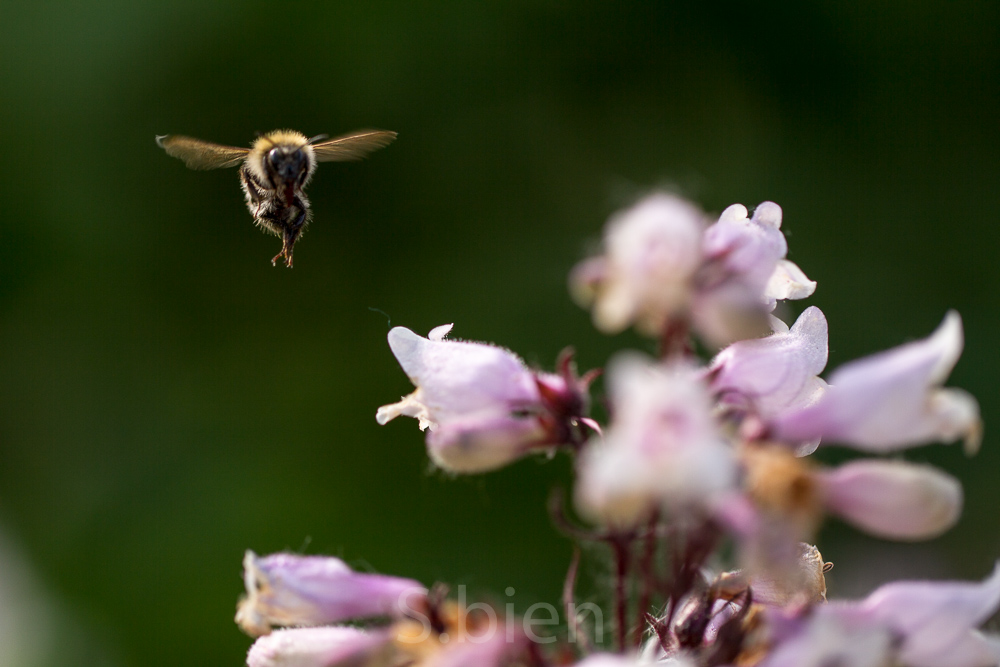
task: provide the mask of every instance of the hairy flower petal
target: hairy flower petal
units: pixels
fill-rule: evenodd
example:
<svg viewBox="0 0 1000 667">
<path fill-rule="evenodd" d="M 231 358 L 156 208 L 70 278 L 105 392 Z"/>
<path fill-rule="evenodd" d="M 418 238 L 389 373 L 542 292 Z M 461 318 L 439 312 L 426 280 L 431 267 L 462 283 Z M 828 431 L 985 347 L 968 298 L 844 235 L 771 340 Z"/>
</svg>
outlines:
<svg viewBox="0 0 1000 667">
<path fill-rule="evenodd" d="M 417 417 L 421 429 L 430 431 L 427 440 L 430 456 L 440 467 L 453 472 L 480 472 L 501 466 L 542 445 L 545 435 L 538 418 L 543 408 L 535 376 L 516 355 L 502 348 L 480 343 L 445 340 L 451 325 L 435 328 L 426 339 L 403 327 L 396 327 L 389 332 L 389 345 L 400 364 L 416 387 L 415 391 L 396 403 L 380 407 L 375 418 L 382 425 L 398 416 Z"/>
</svg>

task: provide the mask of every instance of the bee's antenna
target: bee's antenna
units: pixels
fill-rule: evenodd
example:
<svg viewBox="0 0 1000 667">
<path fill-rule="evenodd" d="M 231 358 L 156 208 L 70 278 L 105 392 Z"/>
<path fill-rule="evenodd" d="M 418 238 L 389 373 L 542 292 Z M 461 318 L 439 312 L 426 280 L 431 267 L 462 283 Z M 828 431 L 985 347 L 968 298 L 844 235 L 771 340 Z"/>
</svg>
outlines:
<svg viewBox="0 0 1000 667">
<path fill-rule="evenodd" d="M 308 140 L 307 144 L 311 145 L 317 142 L 325 140 L 329 138 L 329 134 L 321 134 L 313 137 Z"/>
</svg>

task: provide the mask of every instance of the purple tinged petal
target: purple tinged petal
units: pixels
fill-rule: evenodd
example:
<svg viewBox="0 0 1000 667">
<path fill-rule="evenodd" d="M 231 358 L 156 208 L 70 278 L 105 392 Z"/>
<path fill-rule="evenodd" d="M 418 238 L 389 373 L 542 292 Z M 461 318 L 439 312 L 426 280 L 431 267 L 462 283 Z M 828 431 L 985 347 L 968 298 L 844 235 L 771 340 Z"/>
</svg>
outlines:
<svg viewBox="0 0 1000 667">
<path fill-rule="evenodd" d="M 951 310 L 940 326 L 929 338 L 846 364 L 831 375 L 829 388 L 817 403 L 795 412 L 780 416 L 773 425 L 776 437 L 791 442 L 808 441 L 816 438 L 852 445 L 860 449 L 883 452 L 936 441 L 952 441 L 965 435 L 968 445 L 975 445 L 980 431 L 978 403 L 966 393 L 955 389 L 941 390 L 939 386 L 956 362 L 962 350 L 962 327 L 959 315 Z"/>
<path fill-rule="evenodd" d="M 236 621 L 251 636 L 267 634 L 272 626 L 316 626 L 375 616 L 400 616 L 426 594 L 424 587 L 417 581 L 389 576 L 354 572 L 341 560 L 333 557 L 303 556 L 281 553 L 261 558 L 249 550 L 244 559 L 244 576 L 247 595 L 239 604 Z"/>
<path fill-rule="evenodd" d="M 441 650 L 437 651 L 420 663 L 420 667 L 497 667 L 515 662 L 510 659 L 524 648 L 526 640 L 523 634 L 516 633 L 501 625 L 490 626 L 478 634 L 473 633 L 457 641 L 450 639 Z"/>
<path fill-rule="evenodd" d="M 721 262 L 727 274 L 740 277 L 740 281 L 762 296 L 764 289 L 775 270 L 778 261 L 786 256 L 787 242 L 780 229 L 782 215 L 781 208 L 773 202 L 764 202 L 757 207 L 752 218 L 747 218 L 747 209 L 739 204 L 732 205 L 723 211 L 718 221 L 705 232 L 703 246 L 706 257 Z"/>
<path fill-rule="evenodd" d="M 891 629 L 903 638 L 901 656 L 903 664 L 951 667 L 951 662 L 942 663 L 932 662 L 931 657 L 946 655 L 952 648 L 965 646 L 970 631 L 975 629 L 995 612 L 1000 604 L 1000 563 L 991 575 L 981 583 L 916 581 L 890 583 L 879 588 L 861 603 L 860 610 L 876 622 Z"/>
<path fill-rule="evenodd" d="M 433 330 L 429 338 L 424 338 L 405 328 L 397 327 L 389 332 L 389 345 L 400 364 L 416 387 L 415 391 L 397 403 L 380 407 L 375 418 L 382 425 L 400 415 L 417 417 L 421 430 L 431 430 L 427 440 L 431 456 L 438 465 L 453 472 L 479 472 L 492 469 L 509 462 L 542 444 L 546 436 L 537 416 L 544 410 L 535 376 L 516 355 L 502 348 L 480 343 L 444 340 L 452 325 L 446 325 Z"/>
<path fill-rule="evenodd" d="M 734 392 L 751 404 L 755 412 L 767 420 L 788 409 L 801 407 L 815 401 L 825 388 L 825 383 L 817 377 L 826 365 L 828 353 L 828 326 L 824 314 L 816 307 L 809 307 L 801 314 L 792 328 L 786 332 L 778 331 L 765 338 L 740 341 L 731 345 L 718 354 L 711 364 L 712 389 L 720 393 Z"/>
<path fill-rule="evenodd" d="M 460 341 L 428 340 L 403 327 L 396 327 L 389 332 L 389 345 L 400 364 L 413 383 L 422 390 L 422 399 L 434 421 L 439 423 L 454 415 L 463 415 L 481 411 L 508 410 L 513 405 L 530 405 L 538 401 L 538 393 L 532 374 L 518 357 L 505 349 L 485 344 Z"/>
<path fill-rule="evenodd" d="M 375 652 L 389 648 L 387 635 L 383 632 L 369 633 L 353 627 L 322 627 L 318 628 L 299 628 L 279 630 L 256 640 L 249 650 L 247 660 L 247 667 L 336 667 L 361 666 L 369 663 Z"/>
<path fill-rule="evenodd" d="M 852 524 L 876 536 L 905 540 L 920 540 L 935 537 L 953 526 L 960 516 L 963 497 L 961 485 L 955 478 L 930 466 L 913 464 L 901 461 L 875 460 L 854 461 L 819 474 L 827 509 Z"/>
<path fill-rule="evenodd" d="M 667 659 L 649 660 L 639 656 L 633 655 L 602 653 L 595 653 L 574 664 L 574 667 L 638 667 L 656 665 L 663 667 L 687 667 L 694 664 L 684 659 Z"/>
<path fill-rule="evenodd" d="M 504 414 L 496 415 L 489 414 L 454 418 L 443 423 L 429 433 L 427 439 L 428 453 L 432 461 L 441 468 L 456 473 L 475 473 L 502 467 L 538 447 L 545 437 L 545 431 L 536 419 Z"/>
</svg>

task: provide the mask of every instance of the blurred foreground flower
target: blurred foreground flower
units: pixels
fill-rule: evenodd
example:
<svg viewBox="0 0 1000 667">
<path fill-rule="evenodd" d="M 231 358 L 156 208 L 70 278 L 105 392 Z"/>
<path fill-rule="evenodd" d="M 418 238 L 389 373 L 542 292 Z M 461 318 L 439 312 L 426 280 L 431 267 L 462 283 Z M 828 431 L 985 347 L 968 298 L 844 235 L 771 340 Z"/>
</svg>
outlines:
<svg viewBox="0 0 1000 667">
<path fill-rule="evenodd" d="M 713 415 L 711 397 L 696 368 L 682 363 L 659 365 L 636 355 L 622 355 L 612 360 L 608 375 L 608 387 L 615 419 L 605 436 L 594 438 L 579 461 L 577 503 L 582 513 L 598 522 L 627 527 L 647 518 L 656 510 L 707 514 L 720 497 L 735 488 L 737 463 L 733 450 L 726 442 Z"/>
</svg>

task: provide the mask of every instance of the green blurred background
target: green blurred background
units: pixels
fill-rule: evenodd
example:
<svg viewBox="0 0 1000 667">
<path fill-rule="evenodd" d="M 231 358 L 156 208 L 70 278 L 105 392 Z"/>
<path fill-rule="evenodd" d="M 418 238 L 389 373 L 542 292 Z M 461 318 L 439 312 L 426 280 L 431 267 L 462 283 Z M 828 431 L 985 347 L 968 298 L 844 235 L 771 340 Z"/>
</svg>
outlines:
<svg viewBox="0 0 1000 667">
<path fill-rule="evenodd" d="M 376 426 L 375 409 L 411 390 L 386 345 L 387 318 L 420 332 L 451 321 L 459 338 L 495 341 L 548 369 L 563 346 L 575 344 L 582 367 L 600 366 L 619 347 L 651 348 L 635 336 L 601 337 L 566 294 L 565 274 L 592 247 L 608 214 L 657 184 L 678 189 L 711 210 L 772 199 L 783 205 L 792 258 L 820 285 L 814 299 L 831 323 L 831 365 L 928 334 L 952 306 L 964 315 L 968 347 L 951 381 L 979 396 L 987 427 L 983 453 L 969 460 L 956 448 L 923 448 L 906 457 L 940 464 L 967 482 L 966 514 L 956 530 L 929 545 L 889 547 L 832 522 L 821 536 L 834 594 L 858 594 L 891 575 L 982 577 L 1000 553 L 997 418 L 1000 232 L 1000 4 L 991 1 L 755 3 L 387 2 L 238 2 L 12 2 L 4 6 L 0 49 L 0 193 L 0 531 L 28 563 L 58 622 L 37 665 L 238 666 L 250 641 L 232 624 L 244 548 L 338 554 L 359 568 L 469 585 L 472 593 L 500 599 L 509 585 L 520 610 L 537 600 L 557 601 L 570 551 L 542 510 L 550 488 L 568 479 L 568 461 L 527 460 L 495 474 L 454 480 L 430 471 L 415 421 Z M 269 265 L 281 242 L 255 230 L 244 207 L 235 170 L 193 173 L 155 147 L 154 134 L 183 133 L 237 146 L 280 126 L 318 135 L 374 126 L 399 131 L 397 143 L 360 164 L 323 164 L 309 191 L 316 215 L 290 270 Z"/>
</svg>

